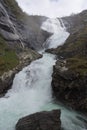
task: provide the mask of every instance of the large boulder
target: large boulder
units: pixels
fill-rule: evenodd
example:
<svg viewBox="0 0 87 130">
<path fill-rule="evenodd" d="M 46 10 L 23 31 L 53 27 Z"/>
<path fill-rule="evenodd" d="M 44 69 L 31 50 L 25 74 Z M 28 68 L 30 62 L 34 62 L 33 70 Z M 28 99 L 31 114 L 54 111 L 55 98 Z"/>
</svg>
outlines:
<svg viewBox="0 0 87 130">
<path fill-rule="evenodd" d="M 45 111 L 36 113 L 29 116 L 23 118 L 19 120 L 17 124 L 16 125 L 16 130 L 61 130 L 61 126 L 60 115 L 60 110 L 54 110 L 52 111 L 48 111 L 50 112 Z"/>
</svg>

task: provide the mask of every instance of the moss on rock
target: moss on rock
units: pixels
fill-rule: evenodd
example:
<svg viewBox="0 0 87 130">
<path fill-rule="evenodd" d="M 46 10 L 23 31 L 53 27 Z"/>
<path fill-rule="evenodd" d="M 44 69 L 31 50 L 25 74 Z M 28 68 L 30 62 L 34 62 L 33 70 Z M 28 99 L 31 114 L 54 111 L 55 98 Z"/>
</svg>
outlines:
<svg viewBox="0 0 87 130">
<path fill-rule="evenodd" d="M 1 75 L 5 72 L 10 70 L 17 66 L 17 65 L 19 62 L 19 60 L 16 54 L 15 50 L 14 50 L 11 48 L 9 48 L 6 42 L 3 38 L 4 37 L 0 36 L 0 75 Z"/>
<path fill-rule="evenodd" d="M 72 57 L 74 58 L 69 58 L 65 61 L 67 61 L 66 64 L 66 65 L 70 71 L 74 71 L 74 72 L 79 74 L 80 75 L 87 75 L 87 58 L 79 57 Z"/>
</svg>

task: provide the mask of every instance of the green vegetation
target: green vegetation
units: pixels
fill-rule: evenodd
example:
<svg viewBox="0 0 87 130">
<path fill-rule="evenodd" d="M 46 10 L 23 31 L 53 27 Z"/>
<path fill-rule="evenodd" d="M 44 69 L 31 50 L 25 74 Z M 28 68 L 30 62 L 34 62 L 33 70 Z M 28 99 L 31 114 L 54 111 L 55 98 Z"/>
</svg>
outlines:
<svg viewBox="0 0 87 130">
<path fill-rule="evenodd" d="M 14 0 L 4 0 L 5 4 L 8 6 L 11 11 L 15 16 L 15 17 L 20 20 L 25 16 L 25 12 L 24 14 L 21 9 L 18 5 L 18 3 Z"/>
<path fill-rule="evenodd" d="M 14 50 L 9 48 L 7 44 L 3 38 L 4 37 L 0 36 L 0 75 L 1 75 L 5 72 L 14 68 L 15 67 L 16 67 L 19 62 L 18 58 Z"/>
<path fill-rule="evenodd" d="M 79 75 L 83 75 L 87 74 L 87 26 L 84 26 L 86 27 L 79 30 L 81 31 L 78 31 L 70 35 L 68 39 L 67 38 L 66 43 L 61 47 L 57 49 L 59 49 L 58 52 L 62 53 L 60 54 L 65 54 L 67 59 L 67 66 L 69 69 L 70 70 L 79 74 Z"/>
<path fill-rule="evenodd" d="M 86 75 L 87 73 L 87 58 L 82 58 L 84 57 L 80 58 L 82 57 L 73 57 L 75 58 L 71 58 L 67 59 L 67 66 L 69 69 L 70 70 L 75 72 L 79 74 L 80 75 Z"/>
</svg>

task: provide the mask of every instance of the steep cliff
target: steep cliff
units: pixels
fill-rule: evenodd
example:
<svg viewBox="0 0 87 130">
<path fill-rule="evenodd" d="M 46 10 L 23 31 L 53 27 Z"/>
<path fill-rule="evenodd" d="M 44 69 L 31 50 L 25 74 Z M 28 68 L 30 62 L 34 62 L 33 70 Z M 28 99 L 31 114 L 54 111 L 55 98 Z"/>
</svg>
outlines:
<svg viewBox="0 0 87 130">
<path fill-rule="evenodd" d="M 51 35 L 45 31 L 41 30 L 41 28 L 40 28 L 43 21 L 46 20 L 46 17 L 36 16 L 29 16 L 21 10 L 16 1 L 14 0 L 0 0 L 0 94 L 5 92 L 11 85 L 13 80 L 14 75 L 26 65 L 28 65 L 31 61 L 41 57 L 41 55 L 40 55 L 35 51 L 33 50 L 39 50 L 43 48 L 43 42 Z M 31 48 L 33 49 L 30 49 Z"/>
<path fill-rule="evenodd" d="M 12 42 L 14 41 L 19 42 L 23 42 L 24 44 L 24 46 L 33 47 L 35 49 L 39 49 L 37 48 L 41 49 L 42 48 L 42 44 L 46 39 L 49 35 L 50 34 L 42 30 L 41 29 L 40 27 L 43 21 L 46 20 L 46 17 L 36 16 L 29 16 L 23 12 L 22 11 L 18 6 L 18 5 L 15 0 L 3 0 L 3 1 L 1 0 L 0 4 L 0 8 L 1 12 L 0 10 L 1 16 L 0 23 L 1 27 L 0 25 L 0 31 L 4 38 L 9 41 L 12 46 L 13 46 Z M 14 46 L 16 44 L 15 42 Z"/>
<path fill-rule="evenodd" d="M 52 86 L 54 93 L 58 99 L 64 102 L 68 105 L 75 109 L 87 112 L 87 9 L 79 14 L 68 17 L 66 17 L 62 18 L 68 31 L 70 32 L 70 35 L 63 46 L 59 46 L 58 48 L 49 50 L 48 51 L 57 55 L 60 60 L 57 61 L 55 66 L 54 67 L 53 78 L 52 82 Z"/>
</svg>

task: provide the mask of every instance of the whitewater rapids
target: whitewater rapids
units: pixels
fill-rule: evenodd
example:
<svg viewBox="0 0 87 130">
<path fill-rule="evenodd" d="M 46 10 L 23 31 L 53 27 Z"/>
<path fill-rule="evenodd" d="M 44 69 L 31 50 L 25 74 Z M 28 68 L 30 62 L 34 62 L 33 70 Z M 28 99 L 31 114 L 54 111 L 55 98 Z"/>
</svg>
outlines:
<svg viewBox="0 0 87 130">
<path fill-rule="evenodd" d="M 15 130 L 15 126 L 19 118 L 39 111 L 57 109 L 61 109 L 61 116 L 62 126 L 64 129 L 65 130 L 86 130 L 86 124 L 81 120 L 80 119 L 86 118 L 82 116 L 73 111 L 70 110 L 66 108 L 60 104 L 56 104 L 53 102 L 51 86 L 52 77 L 51 77 L 53 69 L 53 65 L 54 65 L 56 61 L 56 57 L 55 56 L 50 54 L 44 53 L 43 49 L 42 51 L 43 57 L 40 59 L 32 62 L 29 66 L 25 67 L 22 71 L 17 74 L 16 75 L 13 82 L 12 89 L 10 89 L 4 97 L 0 99 L 0 130 Z M 61 26 L 61 25 L 58 19 L 47 19 L 47 21 L 43 23 L 42 28 L 43 29 L 53 33 L 53 34 L 47 41 L 48 46 L 49 48 L 54 47 L 54 48 L 64 43 L 64 42 L 67 38 L 70 35 L 68 34 L 70 33 L 66 32 L 65 27 Z M 81 118 L 76 118 L 79 117 Z"/>
</svg>

